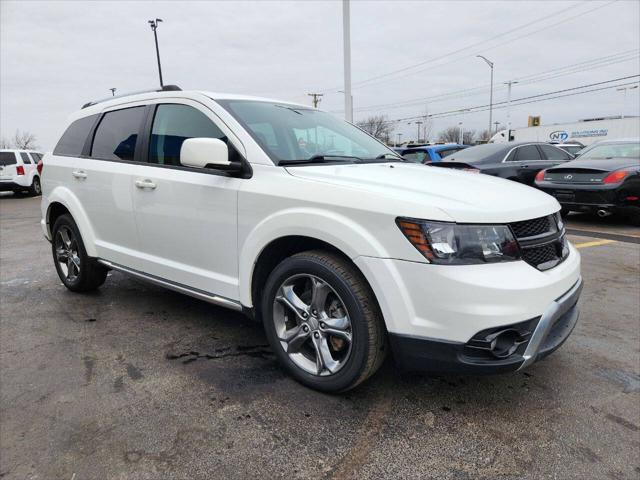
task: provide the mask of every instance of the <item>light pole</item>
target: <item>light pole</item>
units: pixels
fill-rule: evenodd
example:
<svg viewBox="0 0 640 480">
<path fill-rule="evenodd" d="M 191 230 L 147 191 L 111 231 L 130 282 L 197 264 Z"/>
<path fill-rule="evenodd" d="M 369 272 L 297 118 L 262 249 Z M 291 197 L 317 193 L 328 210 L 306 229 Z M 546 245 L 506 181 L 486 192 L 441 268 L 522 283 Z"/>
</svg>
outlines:
<svg viewBox="0 0 640 480">
<path fill-rule="evenodd" d="M 343 0 L 343 46 L 344 68 L 345 115 L 346 120 L 349 122 L 353 122 L 353 109 L 351 87 L 351 62 L 350 39 L 350 0 Z"/>
<path fill-rule="evenodd" d="M 157 31 L 158 23 L 164 20 L 157 18 L 154 20 L 150 20 L 148 21 L 154 34 L 155 43 L 157 58 L 159 77 L 161 89 L 164 87 L 161 66 L 157 34 L 156 29 Z"/>
<path fill-rule="evenodd" d="M 490 68 L 490 75 L 491 79 L 490 84 L 490 98 L 489 121 L 489 125 L 488 132 L 491 132 L 492 120 L 492 116 L 493 94 L 493 87 L 494 67 L 494 63 L 489 60 L 485 57 L 481 55 L 477 55 L 477 57 L 483 59 L 487 64 Z"/>
<path fill-rule="evenodd" d="M 397 136 L 396 146 L 395 144 L 396 148 L 400 143 L 401 136 L 404 134 L 401 133 L 398 133 L 396 134 Z"/>
<path fill-rule="evenodd" d="M 115 91 L 118 89 L 114 87 L 115 88 L 109 88 L 110 92 L 111 90 L 112 96 L 115 96 Z"/>
<path fill-rule="evenodd" d="M 494 121 L 495 129 L 495 133 L 499 132 L 498 131 L 498 127 L 500 124 L 499 120 L 498 122 L 497 120 L 495 123 Z"/>
<path fill-rule="evenodd" d="M 519 82 L 515 81 L 510 81 L 503 83 L 508 86 L 507 101 L 507 124 L 508 136 L 507 141 L 510 141 L 511 121 L 510 113 L 511 105 L 511 92 L 512 84 L 516 84 Z"/>
<path fill-rule="evenodd" d="M 464 141 L 463 134 L 463 122 L 460 122 L 458 123 L 459 127 L 459 144 L 461 145 L 465 144 L 462 142 Z"/>
<path fill-rule="evenodd" d="M 631 86 L 619 88 L 615 89 L 618 91 L 623 91 L 624 93 L 623 102 L 623 106 L 621 114 L 621 118 L 624 119 L 625 115 L 624 116 L 624 111 L 626 104 L 627 89 L 628 90 L 638 89 L 638 85 L 633 85 L 635 86 Z"/>
</svg>

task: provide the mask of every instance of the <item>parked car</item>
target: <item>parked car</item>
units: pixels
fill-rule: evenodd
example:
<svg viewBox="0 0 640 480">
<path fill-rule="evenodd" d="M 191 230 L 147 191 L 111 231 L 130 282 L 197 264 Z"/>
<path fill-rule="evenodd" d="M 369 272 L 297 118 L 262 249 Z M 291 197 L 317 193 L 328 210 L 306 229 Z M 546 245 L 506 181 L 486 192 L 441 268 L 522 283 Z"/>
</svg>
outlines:
<svg viewBox="0 0 640 480">
<path fill-rule="evenodd" d="M 567 241 L 557 201 L 538 190 L 496 178 L 422 166 L 406 161 L 368 134 L 331 114 L 304 105 L 208 92 L 185 92 L 174 88 L 92 103 L 73 114 L 53 152 L 45 156 L 43 174 L 42 229 L 51 243 L 53 263 L 64 286 L 78 293 L 99 288 L 111 269 L 241 312 L 262 322 L 275 356 L 295 379 L 318 390 L 334 392 L 352 388 L 373 375 L 390 349 L 399 365 L 405 369 L 467 373 L 488 373 L 520 370 L 558 348 L 570 334 L 578 319 L 577 301 L 582 287 L 579 252 Z"/>
<path fill-rule="evenodd" d="M 405 159 L 414 163 L 423 163 L 439 162 L 444 158 L 463 149 L 469 147 L 465 145 L 453 144 L 443 144 L 441 145 L 434 145 L 402 149 L 401 154 Z"/>
<path fill-rule="evenodd" d="M 20 150 L 4 149 L 0 151 L 0 191 L 12 191 L 17 194 L 25 192 L 31 195 L 36 196 L 41 194 L 41 186 L 38 165 L 42 157 L 41 153 L 29 150 Z"/>
<path fill-rule="evenodd" d="M 500 177 L 530 185 L 534 184 L 535 176 L 539 171 L 573 159 L 572 155 L 561 149 L 546 143 L 524 142 L 523 143 L 493 144 L 486 144 L 474 146 L 457 152 L 433 165 L 439 167 L 463 169 Z"/>
<path fill-rule="evenodd" d="M 566 143 L 551 143 L 555 146 L 564 150 L 575 157 L 578 153 L 585 148 L 585 145 L 578 142 L 568 142 Z"/>
<path fill-rule="evenodd" d="M 556 198 L 562 206 L 563 213 L 574 211 L 584 211 L 596 213 L 602 218 L 615 213 L 629 214 L 636 222 L 640 214 L 640 139 L 622 139 L 611 141 L 603 141 L 586 149 L 577 159 L 559 166 L 539 172 L 536 178 L 536 184 L 540 189 Z"/>
</svg>

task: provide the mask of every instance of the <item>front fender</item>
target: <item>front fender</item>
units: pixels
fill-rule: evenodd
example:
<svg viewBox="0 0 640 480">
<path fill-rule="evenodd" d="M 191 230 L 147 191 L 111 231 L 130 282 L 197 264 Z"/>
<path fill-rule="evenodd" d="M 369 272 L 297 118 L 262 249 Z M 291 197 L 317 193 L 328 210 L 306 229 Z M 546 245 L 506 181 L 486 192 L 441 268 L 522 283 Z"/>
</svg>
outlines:
<svg viewBox="0 0 640 480">
<path fill-rule="evenodd" d="M 256 261 L 262 251 L 273 241 L 288 236 L 301 236 L 313 238 L 330 244 L 352 259 L 362 255 L 367 255 L 377 257 L 388 257 L 388 252 L 370 231 L 362 225 L 355 222 L 351 219 L 337 213 L 313 208 L 291 208 L 268 216 L 249 231 L 240 249 L 239 266 L 240 302 L 246 306 L 252 306 L 251 284 Z"/>
<path fill-rule="evenodd" d="M 94 230 L 86 212 L 78 198 L 66 187 L 62 185 L 58 185 L 48 194 L 47 198 L 48 206 L 46 214 L 46 223 L 50 238 L 53 225 L 50 224 L 49 217 L 51 210 L 51 206 L 55 203 L 60 203 L 69 211 L 79 229 L 87 255 L 91 257 L 96 257 L 97 253 L 95 246 L 95 237 Z"/>
</svg>

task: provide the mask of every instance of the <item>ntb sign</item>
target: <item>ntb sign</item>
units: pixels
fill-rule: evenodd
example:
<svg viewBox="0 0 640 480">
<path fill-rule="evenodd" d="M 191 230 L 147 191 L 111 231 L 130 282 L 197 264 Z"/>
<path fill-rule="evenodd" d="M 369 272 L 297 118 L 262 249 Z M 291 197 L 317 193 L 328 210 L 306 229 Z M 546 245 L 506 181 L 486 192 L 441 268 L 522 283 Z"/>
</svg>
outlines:
<svg viewBox="0 0 640 480">
<path fill-rule="evenodd" d="M 564 142 L 569 136 L 568 132 L 560 130 L 559 131 L 555 131 L 550 133 L 549 137 L 551 141 Z"/>
</svg>

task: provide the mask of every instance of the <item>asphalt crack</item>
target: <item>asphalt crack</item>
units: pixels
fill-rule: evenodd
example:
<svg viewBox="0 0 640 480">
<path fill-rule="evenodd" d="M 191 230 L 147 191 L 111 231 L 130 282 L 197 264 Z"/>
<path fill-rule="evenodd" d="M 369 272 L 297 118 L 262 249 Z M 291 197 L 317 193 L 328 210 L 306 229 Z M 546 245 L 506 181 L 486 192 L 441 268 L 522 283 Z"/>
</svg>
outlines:
<svg viewBox="0 0 640 480">
<path fill-rule="evenodd" d="M 257 358 L 270 358 L 273 354 L 267 344 L 261 344 L 257 345 L 242 346 L 230 347 L 224 347 L 216 349 L 210 352 L 202 353 L 198 351 L 192 350 L 176 353 L 168 352 L 165 357 L 169 360 L 180 360 L 184 364 L 192 363 L 198 360 L 210 360 L 231 357 L 247 356 Z"/>
</svg>

